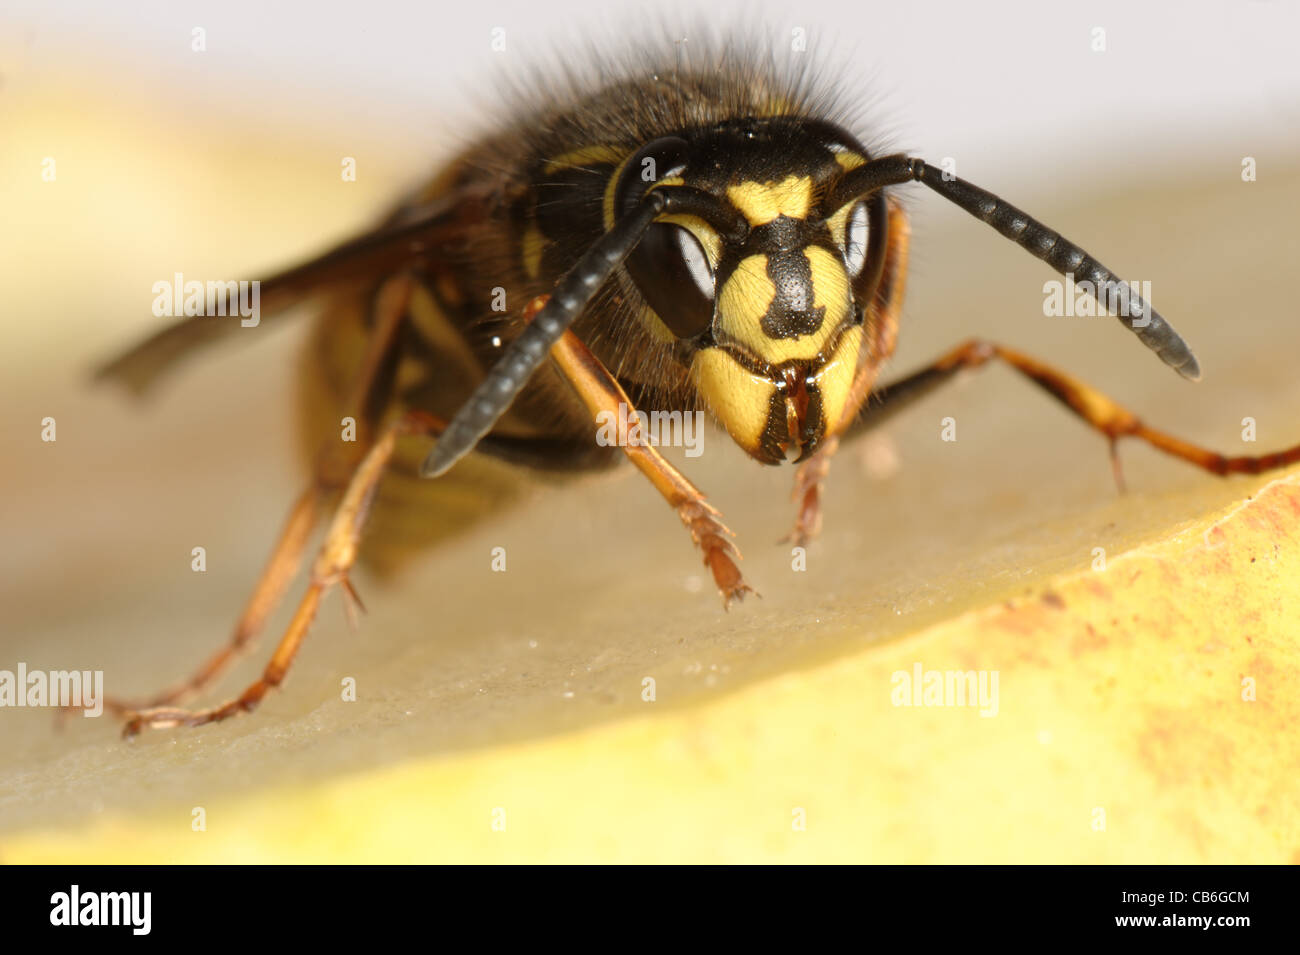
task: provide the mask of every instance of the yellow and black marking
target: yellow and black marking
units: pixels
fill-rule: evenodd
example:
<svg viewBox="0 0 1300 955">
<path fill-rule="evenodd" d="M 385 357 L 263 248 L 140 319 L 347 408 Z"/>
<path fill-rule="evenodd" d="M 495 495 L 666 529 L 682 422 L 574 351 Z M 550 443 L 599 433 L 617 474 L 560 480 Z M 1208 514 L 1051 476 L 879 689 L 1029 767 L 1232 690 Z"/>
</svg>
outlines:
<svg viewBox="0 0 1300 955">
<path fill-rule="evenodd" d="M 845 406 L 864 336 L 848 333 L 863 322 L 870 305 L 860 274 L 849 274 L 849 207 L 824 216 L 820 207 L 831 184 L 867 160 L 867 151 L 843 130 L 823 121 L 789 116 L 756 116 L 667 131 L 646 143 L 594 142 L 538 157 L 515 205 L 518 257 L 525 277 L 541 282 L 564 271 L 642 197 L 654 189 L 687 187 L 714 195 L 744 224 L 744 235 L 726 235 L 701 215 L 667 215 L 652 226 L 629 257 L 615 296 L 630 316 L 623 337 L 641 337 L 668 375 L 697 395 L 745 450 L 764 463 L 778 463 L 794 450 L 805 456 L 815 450 Z"/>
</svg>

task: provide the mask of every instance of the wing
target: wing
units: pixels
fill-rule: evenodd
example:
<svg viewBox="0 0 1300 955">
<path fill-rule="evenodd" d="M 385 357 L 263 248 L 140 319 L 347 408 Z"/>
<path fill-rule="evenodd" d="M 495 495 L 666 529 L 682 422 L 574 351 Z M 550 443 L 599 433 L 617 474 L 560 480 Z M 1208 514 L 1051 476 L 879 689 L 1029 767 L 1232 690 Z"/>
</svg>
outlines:
<svg viewBox="0 0 1300 955">
<path fill-rule="evenodd" d="M 319 293 L 347 285 L 377 281 L 406 269 L 419 271 L 433 268 L 449 246 L 463 241 L 468 230 L 487 216 L 488 204 L 485 196 L 456 194 L 404 208 L 376 230 L 346 242 L 316 258 L 260 281 L 260 319 L 266 320 Z M 139 396 L 153 388 L 165 374 L 192 355 L 213 344 L 233 338 L 242 328 L 238 321 L 238 302 L 227 301 L 227 317 L 186 317 L 152 335 L 94 371 L 95 380 L 117 381 Z"/>
</svg>

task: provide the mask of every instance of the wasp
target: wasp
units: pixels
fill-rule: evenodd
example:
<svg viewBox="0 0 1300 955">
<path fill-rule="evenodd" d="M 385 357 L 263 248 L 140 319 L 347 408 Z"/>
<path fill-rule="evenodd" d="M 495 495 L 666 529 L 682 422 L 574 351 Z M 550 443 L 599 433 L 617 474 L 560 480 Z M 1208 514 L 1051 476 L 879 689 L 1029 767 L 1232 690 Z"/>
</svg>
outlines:
<svg viewBox="0 0 1300 955">
<path fill-rule="evenodd" d="M 262 313 L 273 318 L 305 299 L 328 296 L 303 361 L 304 435 L 314 451 L 310 480 L 295 504 L 229 642 L 185 680 L 148 700 L 115 703 L 129 736 L 146 727 L 197 726 L 253 710 L 285 677 L 327 593 L 339 586 L 350 614 L 361 604 L 349 582 L 368 523 L 384 522 L 418 546 L 481 516 L 467 489 L 505 497 L 502 469 L 578 473 L 629 459 L 681 520 L 727 605 L 749 593 L 732 535 L 704 494 L 648 441 L 596 442 L 594 420 L 651 411 L 710 414 L 744 453 L 766 466 L 795 461 L 793 543 L 803 544 L 820 530 L 821 491 L 837 446 L 967 370 L 1002 361 L 1107 437 L 1118 478 L 1117 441 L 1132 437 L 1215 474 L 1254 473 L 1300 461 L 1300 446 L 1257 457 L 1227 457 L 1161 432 L 1089 385 L 1018 350 L 983 340 L 966 341 L 898 381 L 877 380 L 895 348 L 908 270 L 909 221 L 899 195 L 922 186 L 971 214 L 1064 276 L 1092 290 L 1101 306 L 1180 376 L 1198 379 L 1198 362 L 1182 337 L 1135 291 L 1085 250 L 997 196 L 912 155 L 869 148 L 821 85 L 762 56 L 725 47 L 717 53 L 609 68 L 531 95 L 502 126 L 466 149 L 373 230 L 260 283 Z M 101 375 L 143 393 L 186 356 L 241 333 L 239 323 L 210 317 L 186 319 L 163 330 L 101 369 Z M 328 526 L 297 609 L 261 676 L 236 697 L 207 709 L 186 706 L 251 645 L 293 582 L 317 526 Z M 339 441 L 340 414 L 358 423 L 358 441 Z"/>
</svg>

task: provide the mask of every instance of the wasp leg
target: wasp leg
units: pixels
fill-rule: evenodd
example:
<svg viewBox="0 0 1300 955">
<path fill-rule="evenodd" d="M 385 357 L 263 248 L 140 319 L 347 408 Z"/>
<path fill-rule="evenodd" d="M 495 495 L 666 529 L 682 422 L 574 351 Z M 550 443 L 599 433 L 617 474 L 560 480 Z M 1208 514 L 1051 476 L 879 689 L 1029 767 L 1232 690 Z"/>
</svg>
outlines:
<svg viewBox="0 0 1300 955">
<path fill-rule="evenodd" d="M 731 540 L 734 535 L 722 522 L 719 512 L 706 501 L 705 496 L 652 446 L 630 441 L 621 449 L 675 510 L 688 529 L 694 542 L 701 550 L 723 600 L 724 608 L 753 590 L 744 581 L 737 563 L 741 556 Z M 637 421 L 631 401 L 616 379 L 573 332 L 569 330 L 550 350 L 550 355 L 594 416 L 604 413 L 627 417 L 629 433 Z"/>
<path fill-rule="evenodd" d="M 1116 446 L 1121 438 L 1132 437 L 1214 474 L 1257 473 L 1300 462 L 1300 445 L 1277 452 L 1255 456 L 1226 456 L 1149 427 L 1130 411 L 1087 384 L 1036 359 L 1003 346 L 979 340 L 971 340 L 950 351 L 932 364 L 904 378 L 875 390 L 848 433 L 856 433 L 870 428 L 947 382 L 961 369 L 981 367 L 996 358 L 1006 363 L 1057 399 L 1090 426 L 1108 438 L 1113 471 L 1120 490 L 1125 486 Z"/>
<path fill-rule="evenodd" d="M 321 448 L 314 466 L 312 482 L 298 498 L 251 596 L 237 622 L 229 641 L 186 679 L 143 701 L 105 700 L 105 704 L 113 713 L 128 714 L 178 704 L 194 697 L 218 679 L 229 667 L 255 647 L 257 638 L 297 574 L 308 543 L 329 498 L 345 486 L 358 458 L 369 447 L 373 432 L 390 392 L 399 334 L 405 319 L 413 286 L 410 276 L 399 275 L 384 284 L 376 295 L 374 307 L 375 321 L 365 357 L 345 407 L 356 413 L 359 423 L 357 441 L 346 445 L 331 439 Z"/>
<path fill-rule="evenodd" d="M 270 661 L 259 678 L 249 685 L 239 696 L 213 707 L 194 710 L 170 707 L 156 707 L 130 713 L 123 734 L 130 737 L 146 727 L 199 726 L 253 710 L 270 690 L 281 684 L 313 622 L 323 598 L 336 584 L 342 587 L 350 609 L 358 602 L 347 576 L 357 560 L 359 542 L 375 493 L 393 454 L 398 437 L 411 434 L 437 435 L 447 423 L 423 412 L 411 411 L 385 430 L 372 446 L 355 471 L 344 493 L 312 568 L 309 586 Z"/>
<path fill-rule="evenodd" d="M 821 447 L 797 468 L 792 497 L 797 506 L 795 526 L 781 542 L 803 547 L 818 535 L 822 526 L 821 493 L 833 457 L 839 446 L 839 436 L 852 422 L 869 395 L 880 366 L 894 351 L 905 287 L 910 239 L 910 227 L 906 214 L 897 200 L 891 198 L 888 210 L 888 236 L 880 282 L 866 326 L 870 335 L 864 345 L 845 410 L 837 428 L 823 440 Z"/>
</svg>

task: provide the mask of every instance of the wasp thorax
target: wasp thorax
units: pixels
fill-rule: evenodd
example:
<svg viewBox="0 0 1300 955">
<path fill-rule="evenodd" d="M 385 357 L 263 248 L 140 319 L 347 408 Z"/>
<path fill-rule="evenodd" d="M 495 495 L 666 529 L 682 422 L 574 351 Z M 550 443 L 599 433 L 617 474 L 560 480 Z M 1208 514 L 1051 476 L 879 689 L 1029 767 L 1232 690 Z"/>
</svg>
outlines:
<svg viewBox="0 0 1300 955">
<path fill-rule="evenodd" d="M 859 326 L 872 296 L 882 250 L 873 233 L 883 231 L 883 203 L 856 201 L 838 209 L 823 208 L 836 182 L 868 157 L 848 134 L 830 125 L 785 118 L 744 120 L 655 140 L 627 161 L 615 187 L 614 208 L 625 213 L 652 189 L 684 186 L 710 196 L 725 213 L 717 223 L 706 214 L 668 214 L 657 221 L 627 261 L 627 270 L 664 333 L 673 336 L 699 390 L 733 438 L 753 457 L 770 464 L 811 452 L 844 410 L 862 337 Z"/>
</svg>

